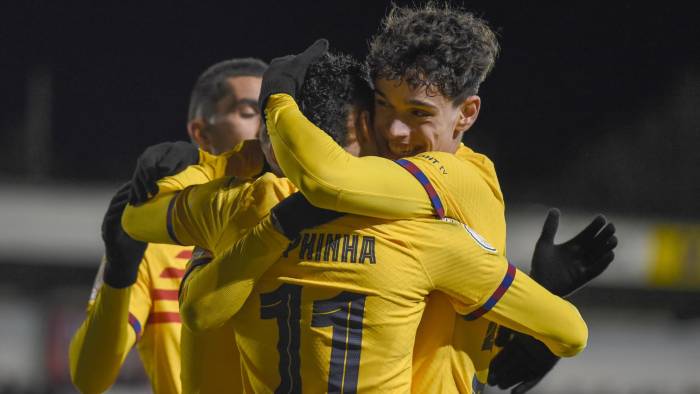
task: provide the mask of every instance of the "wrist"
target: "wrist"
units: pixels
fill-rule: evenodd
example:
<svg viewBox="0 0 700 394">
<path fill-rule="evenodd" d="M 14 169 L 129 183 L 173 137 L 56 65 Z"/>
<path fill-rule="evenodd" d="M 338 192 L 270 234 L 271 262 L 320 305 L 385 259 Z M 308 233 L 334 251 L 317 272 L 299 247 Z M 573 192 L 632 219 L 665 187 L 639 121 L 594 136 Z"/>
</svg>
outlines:
<svg viewBox="0 0 700 394">
<path fill-rule="evenodd" d="M 274 229 L 281 234 L 286 235 L 283 227 L 274 211 L 270 211 L 269 219 Z"/>
<path fill-rule="evenodd" d="M 138 274 L 138 265 L 124 264 L 118 263 L 116 258 L 107 256 L 106 262 L 103 275 L 103 279 L 104 283 L 115 289 L 120 289 L 128 287 L 132 285 L 136 282 Z"/>
</svg>

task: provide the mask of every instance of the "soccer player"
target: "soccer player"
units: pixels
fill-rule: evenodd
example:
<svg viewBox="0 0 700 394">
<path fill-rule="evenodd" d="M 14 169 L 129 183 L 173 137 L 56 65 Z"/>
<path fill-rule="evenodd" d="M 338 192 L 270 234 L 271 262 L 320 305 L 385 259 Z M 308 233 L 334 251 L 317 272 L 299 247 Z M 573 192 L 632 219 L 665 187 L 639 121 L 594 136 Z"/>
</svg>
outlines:
<svg viewBox="0 0 700 394">
<path fill-rule="evenodd" d="M 181 321 L 178 310 L 177 293 L 186 263 L 192 255 L 192 248 L 160 244 L 147 245 L 133 240 L 124 233 L 120 223 L 123 210 L 132 192 L 129 183 L 121 187 L 111 202 L 102 227 L 106 253 L 95 282 L 88 306 L 86 318 L 72 339 L 69 353 L 72 381 L 81 392 L 88 393 L 104 392 L 114 383 L 121 365 L 130 349 L 136 344 L 154 393 L 181 393 L 180 364 L 180 343 Z M 194 86 L 190 101 L 187 129 L 192 141 L 208 153 L 219 154 L 229 150 L 244 140 L 255 138 L 260 124 L 257 102 L 262 75 L 267 66 L 260 60 L 248 58 L 227 60 L 213 65 L 201 75 Z M 167 145 L 167 149 L 180 149 L 179 154 L 194 156 L 194 161 L 201 160 L 196 148 L 185 142 Z M 140 164 L 148 167 L 153 165 L 152 156 L 164 154 L 158 150 L 166 146 L 157 146 L 139 158 Z M 179 167 L 167 168 L 169 163 L 158 163 L 161 171 L 178 172 Z M 189 181 L 203 182 L 209 180 L 199 172 Z"/>
<path fill-rule="evenodd" d="M 265 201 L 279 201 L 280 196 L 285 196 L 296 190 L 285 180 L 279 180 L 270 174 L 255 182 L 258 188 L 248 188 L 255 180 L 248 177 L 229 177 L 214 181 L 204 186 L 188 189 L 179 194 L 178 200 L 184 204 L 169 208 L 170 201 L 181 187 L 195 179 L 187 173 L 205 173 L 215 178 L 218 170 L 204 166 L 193 166 L 181 173 L 158 182 L 158 195 L 143 205 L 129 207 L 125 215 L 125 225 L 133 235 L 155 242 L 179 243 L 198 246 L 210 253 L 193 260 L 192 265 L 196 266 L 231 246 L 245 230 L 258 223 L 267 212 L 259 214 L 255 213 L 259 202 L 261 207 L 269 206 Z M 327 79 L 331 78 L 342 94 L 322 96 L 322 91 L 309 89 L 315 101 L 306 102 L 317 107 L 323 105 L 325 116 L 325 125 L 336 125 L 339 120 L 345 128 L 346 118 L 339 115 L 332 117 L 345 107 L 336 103 L 348 103 L 351 97 L 362 96 L 367 102 L 371 96 L 369 87 L 356 81 L 347 81 L 331 73 L 325 68 L 320 68 L 319 79 L 324 78 L 325 86 L 331 85 Z M 202 371 L 202 365 L 217 372 L 240 377 L 239 358 L 226 357 L 215 361 L 227 370 L 211 368 L 209 362 L 203 364 L 202 359 L 210 360 L 202 346 L 215 343 L 210 330 L 204 335 L 192 335 L 183 327 L 183 353 L 186 346 L 203 356 L 192 361 L 183 359 L 183 377 L 188 376 L 193 380 L 201 381 L 204 372 L 211 377 L 212 371 Z M 188 213 L 183 214 L 170 224 L 166 223 L 166 213 L 176 215 L 191 205 L 187 202 L 194 196 L 218 202 L 217 209 L 210 210 L 208 218 L 215 214 L 220 219 L 207 222 L 205 231 L 194 240 L 188 236 L 189 228 L 201 229 L 202 219 Z M 198 387 L 198 392 L 214 392 L 237 391 L 221 379 L 209 379 L 217 383 Z M 359 78 L 360 66 L 355 62 L 349 62 L 349 58 L 341 57 L 333 64 L 353 65 L 356 73 L 345 72 L 341 74 L 347 78 Z M 229 337 L 219 340 L 218 347 L 230 348 L 233 332 L 228 324 L 216 331 L 229 330 Z M 340 143 L 356 152 L 357 146 L 350 134 L 344 134 Z M 237 203 L 247 208 L 247 214 L 232 219 Z M 225 156 L 228 162 L 224 167 L 234 168 L 241 163 L 230 164 L 239 157 L 235 154 Z M 364 88 L 363 94 L 355 94 L 356 87 L 360 89 Z M 324 109 L 336 107 L 335 112 Z M 343 85 L 349 88 L 343 91 Z"/>
<path fill-rule="evenodd" d="M 269 199 L 260 203 L 253 214 L 238 214 L 229 207 L 242 202 L 247 202 L 255 196 L 263 196 L 262 191 L 266 191 L 279 195 L 290 188 L 288 182 L 271 190 L 265 184 L 274 184 L 272 177 L 266 175 L 253 183 L 251 192 L 241 192 L 236 190 L 240 186 L 231 184 L 232 180 L 227 180 L 189 189 L 175 198 L 170 197 L 172 201 L 170 212 L 164 215 L 153 214 L 143 215 L 152 218 L 156 218 L 156 222 L 167 222 L 159 217 L 165 216 L 171 223 L 170 230 L 166 231 L 165 223 L 161 223 L 161 241 L 167 241 L 167 237 L 174 235 L 179 242 L 205 244 L 213 242 L 218 244 L 222 227 L 233 226 L 229 231 L 240 231 L 239 224 L 244 221 L 250 221 L 251 216 L 256 219 L 261 216 L 260 206 L 270 205 Z M 188 315 L 194 328 L 205 328 L 223 323 L 226 318 L 217 321 L 217 316 L 221 316 L 223 311 L 229 311 L 236 298 L 235 285 L 231 287 L 226 278 L 233 274 L 248 275 L 247 269 L 238 269 L 233 265 L 207 265 L 193 270 L 183 292 L 183 313 L 187 321 Z M 313 235 L 314 242 L 305 237 L 301 242 L 301 246 L 295 245 L 308 253 L 316 252 L 316 257 L 328 245 L 316 240 L 317 236 Z M 266 377 L 258 376 L 247 384 L 270 384 L 270 381 L 279 383 L 279 376 L 268 372 Z M 361 247 L 359 243 L 354 247 L 348 247 L 354 251 L 348 252 L 362 260 L 362 250 L 369 254 L 371 241 L 363 242 Z M 250 355 L 242 358 L 253 363 L 245 370 L 254 374 L 260 370 L 260 365 L 255 365 L 260 359 L 253 361 Z M 261 227 L 256 227 L 253 231 L 269 232 L 271 225 L 268 218 L 264 219 Z M 136 237 L 140 236 L 139 231 L 144 231 L 132 223 L 126 226 L 128 231 Z M 269 235 L 276 239 L 276 245 L 286 247 L 286 239 L 278 235 Z M 234 329 L 238 330 L 250 320 L 250 316 L 239 324 L 234 324 Z M 125 225 L 137 217 L 133 213 L 125 216 Z M 254 260 L 247 264 L 255 272 L 258 261 Z M 379 382 L 369 383 L 367 387 L 381 387 L 381 378 Z M 328 108 L 346 108 L 349 106 L 335 103 L 329 104 L 337 104 Z M 135 210 L 157 205 L 155 201 Z M 146 226 L 152 225 L 155 221 L 147 221 L 140 224 Z M 394 384 L 405 384 L 405 380 L 397 379 Z M 146 230 L 146 233 L 153 234 L 157 229 Z M 253 386 L 259 388 L 271 389 L 269 386 Z M 345 118 L 341 118 L 340 124 L 346 124 Z M 202 301 L 187 302 L 191 298 Z M 342 142 L 344 138 L 336 138 L 337 142 Z M 259 333 L 263 332 L 256 329 L 250 331 Z M 247 243 L 248 248 L 256 243 Z M 331 94 L 322 97 L 336 97 Z M 307 374 L 318 373 L 309 370 Z M 308 104 L 302 103 L 304 107 L 308 108 Z M 327 368 L 321 370 L 330 373 Z M 338 67 L 332 69 L 337 73 Z M 258 244 L 265 250 L 266 246 Z M 334 252 L 323 252 L 327 255 Z M 239 215 L 244 219 L 237 219 Z M 255 278 L 248 278 L 244 280 L 251 280 Z M 199 307 L 192 307 L 196 303 Z M 199 318 L 203 322 L 196 322 Z M 246 346 L 239 343 L 242 348 Z M 203 207 L 197 208 L 203 203 Z M 312 85 L 318 87 L 317 83 Z"/>
<path fill-rule="evenodd" d="M 398 289 L 413 289 L 415 272 L 409 256 L 419 256 L 433 263 L 447 261 L 437 254 L 434 260 L 420 252 L 422 246 L 447 236 L 429 225 L 435 219 L 427 219 L 428 227 L 413 223 L 405 225 L 416 230 L 392 234 L 392 224 L 365 218 L 344 218 L 305 234 L 287 249 L 287 255 L 260 279 L 251 296 L 233 320 L 244 366 L 244 381 L 253 391 L 292 390 L 302 388 L 311 392 L 368 390 L 405 391 L 409 387 L 411 352 L 417 322 L 416 311 L 421 310 L 426 291 L 411 301 L 411 295 Z M 264 259 L 259 259 L 252 253 L 206 265 L 192 272 L 183 289 L 182 316 L 197 329 L 217 324 L 215 316 L 234 307 L 238 295 L 234 289 L 236 283 L 257 279 L 247 275 L 260 267 L 271 251 L 286 247 L 287 240 L 270 232 L 271 218 L 265 218 L 262 225 L 253 229 L 253 239 L 242 243 L 246 249 L 259 249 Z M 472 271 L 472 283 L 459 276 L 458 269 L 469 271 L 475 267 L 450 261 L 444 268 L 458 270 L 449 276 L 475 291 L 489 281 Z M 189 222 L 177 226 L 185 238 L 191 239 L 199 232 L 208 232 L 210 227 L 204 219 L 202 223 Z M 196 190 L 178 198 L 173 206 L 173 212 L 197 206 Z M 460 251 L 459 241 L 434 244 L 436 249 Z M 278 360 L 278 370 L 263 368 L 265 360 Z M 199 215 L 173 213 L 173 222 L 186 218 Z M 411 251 L 396 246 L 397 237 L 400 245 L 422 245 Z M 205 203 L 203 219 L 216 210 Z M 354 327 L 348 328 L 345 318 L 353 322 Z M 343 220 L 356 220 L 348 227 Z M 423 262 L 425 269 L 430 271 L 431 264 Z M 530 280 L 519 272 L 515 277 Z M 362 305 L 353 310 L 354 301 Z M 355 337 L 349 342 L 346 338 L 347 334 Z M 276 344 L 268 339 L 278 336 Z M 453 297 L 455 292 L 442 288 Z M 222 214 L 235 220 L 236 215 Z M 221 206 L 218 195 L 215 206 Z M 517 326 L 527 331 L 526 324 Z M 386 250 L 400 252 L 396 256 Z M 493 281 L 486 288 L 495 288 Z M 386 271 L 376 270 L 381 265 Z"/>
<path fill-rule="evenodd" d="M 302 115 L 292 97 L 299 80 L 270 87 L 269 93 L 288 93 L 268 96 L 266 109 L 268 130 L 280 166 L 313 205 L 356 214 L 395 219 L 438 215 L 456 218 L 481 234 L 503 254 L 505 249 L 505 226 L 503 200 L 492 163 L 485 156 L 474 153 L 460 143 L 462 136 L 476 121 L 481 104 L 477 89 L 492 67 L 498 51 L 495 36 L 485 23 L 471 14 L 448 7 L 427 6 L 419 8 L 396 8 L 386 18 L 380 31 L 371 41 L 368 61 L 376 93 L 374 120 L 379 150 L 383 155 L 397 159 L 413 155 L 396 163 L 378 158 L 355 158 L 346 154 Z M 434 343 L 422 348 L 417 345 L 414 381 L 416 391 L 432 388 L 437 382 L 448 391 L 450 385 L 463 392 L 479 391 L 485 383 L 495 329 L 484 320 L 470 323 L 452 313 L 427 313 L 438 308 L 449 310 L 447 300 L 437 294 L 429 304 L 418 336 L 434 339 Z M 613 258 L 611 250 L 615 247 L 614 227 L 596 218 L 593 234 L 606 242 L 602 247 L 605 252 L 588 279 L 600 273 Z M 468 347 L 475 348 L 472 338 L 480 338 L 483 355 L 478 363 L 464 351 Z M 288 61 L 286 72 L 303 79 L 303 63 Z M 265 81 L 261 100 L 267 99 Z M 435 195 L 441 196 L 440 205 L 436 205 Z M 421 184 L 411 180 L 415 175 Z"/>
</svg>

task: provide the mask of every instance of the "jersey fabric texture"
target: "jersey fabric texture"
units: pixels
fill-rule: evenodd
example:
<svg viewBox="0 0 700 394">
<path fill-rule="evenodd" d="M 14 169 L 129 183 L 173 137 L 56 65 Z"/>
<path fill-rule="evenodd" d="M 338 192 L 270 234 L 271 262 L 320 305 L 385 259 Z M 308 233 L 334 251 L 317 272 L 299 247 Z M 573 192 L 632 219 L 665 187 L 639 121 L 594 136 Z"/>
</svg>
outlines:
<svg viewBox="0 0 700 394">
<path fill-rule="evenodd" d="M 140 265 L 136 283 L 124 289 L 115 289 L 102 283 L 104 261 L 98 273 L 87 310 L 87 317 L 72 339 L 70 349 L 71 374 L 76 386 L 83 392 L 103 392 L 114 383 L 120 367 L 129 351 L 135 344 L 153 389 L 155 393 L 181 393 L 180 376 L 180 339 L 181 319 L 178 311 L 177 294 L 187 261 L 191 256 L 191 248 L 170 245 L 150 244 Z"/>
<path fill-rule="evenodd" d="M 506 230 L 503 198 L 493 164 L 487 157 L 461 145 L 455 154 L 443 152 L 426 152 L 394 163 L 385 159 L 373 157 L 356 158 L 347 154 L 328 136 L 305 118 L 291 97 L 284 95 L 272 95 L 266 109 L 268 131 L 275 147 L 281 146 L 277 158 L 286 173 L 314 205 L 356 214 L 397 219 L 439 216 L 456 218 L 478 232 L 501 254 L 505 256 Z M 437 388 L 439 392 L 470 392 L 486 382 L 489 362 L 495 350 L 489 338 L 494 330 L 486 321 L 467 321 L 450 312 L 450 307 L 444 295 L 434 294 L 429 298 L 425 316 L 419 328 L 414 357 L 414 392 L 423 392 Z"/>
<path fill-rule="evenodd" d="M 193 271 L 184 285 L 183 304 L 194 303 L 194 308 L 182 307 L 185 320 L 202 320 L 191 325 L 203 330 L 224 322 L 228 316 L 220 316 L 218 323 L 212 316 L 220 315 L 236 304 L 243 304 L 239 310 L 230 311 L 241 357 L 244 389 L 253 392 L 302 389 L 311 391 L 364 390 L 381 392 L 410 390 L 413 341 L 427 295 L 435 290 L 447 294 L 452 309 L 474 319 L 489 313 L 489 319 L 523 330 L 543 340 L 557 353 L 571 355 L 581 350 L 586 338 L 585 326 L 574 306 L 548 292 L 511 265 L 474 231 L 454 220 L 439 221 L 433 218 L 387 223 L 379 219 L 350 216 L 305 233 L 298 241 L 291 244 L 266 223 L 269 216 L 234 244 L 233 250 L 222 253 L 213 261 Z M 177 203 L 172 216 L 180 215 L 179 210 L 191 211 L 187 216 L 197 216 L 197 211 L 218 211 L 190 199 L 186 205 Z M 366 345 L 350 341 L 350 325 L 369 326 Z M 268 175 L 243 188 L 272 190 L 263 184 L 281 182 Z M 375 304 L 380 314 L 354 315 L 353 309 Z M 352 357 L 350 347 L 367 355 L 354 361 L 355 365 L 337 363 Z M 337 324 L 345 328 L 344 345 L 339 345 L 333 329 Z M 255 287 L 240 300 L 236 288 L 242 283 Z M 269 210 L 275 201 L 248 204 L 257 211 Z M 286 250 L 284 257 L 274 265 L 264 262 Z M 270 368 L 269 360 L 277 354 L 278 368 Z M 226 219 L 234 223 L 238 214 L 234 212 Z M 278 341 L 272 341 L 275 327 L 278 331 Z M 304 322 L 309 323 L 308 331 L 300 328 Z M 192 232 L 195 227 L 183 226 Z"/>
<path fill-rule="evenodd" d="M 159 193 L 147 202 L 138 206 L 127 205 L 122 222 L 125 231 L 133 238 L 148 242 L 159 242 L 171 244 L 181 244 L 174 235 L 171 222 L 167 219 L 173 197 L 189 186 L 207 183 L 212 180 L 230 176 L 226 181 L 245 183 L 252 177 L 260 173 L 263 167 L 264 159 L 257 140 L 248 140 L 242 142 L 230 151 L 218 156 L 214 156 L 201 152 L 200 164 L 186 168 L 183 172 L 158 181 Z M 226 334 L 231 331 L 231 327 L 221 327 L 204 335 L 197 335 L 183 325 L 181 337 L 181 378 L 183 393 L 219 393 L 223 391 L 239 392 L 241 387 L 240 361 L 234 337 Z M 209 242 L 202 247 L 214 248 Z"/>
</svg>

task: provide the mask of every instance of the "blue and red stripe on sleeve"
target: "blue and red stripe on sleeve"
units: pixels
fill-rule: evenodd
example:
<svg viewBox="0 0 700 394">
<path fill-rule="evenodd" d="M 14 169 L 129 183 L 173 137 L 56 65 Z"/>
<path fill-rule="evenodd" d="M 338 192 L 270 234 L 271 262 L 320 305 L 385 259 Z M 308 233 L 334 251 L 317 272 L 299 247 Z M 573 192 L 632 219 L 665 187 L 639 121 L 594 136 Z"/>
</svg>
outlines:
<svg viewBox="0 0 700 394">
<path fill-rule="evenodd" d="M 128 322 L 133 329 L 136 335 L 136 342 L 140 339 L 142 331 L 142 326 L 141 324 L 135 316 L 131 313 L 129 313 L 128 316 Z"/>
<path fill-rule="evenodd" d="M 431 203 L 436 212 L 436 216 L 441 219 L 445 217 L 445 209 L 437 192 L 425 174 L 413 163 L 405 159 L 400 159 L 395 162 L 407 170 L 419 181 L 426 191 L 431 201 Z"/>
<path fill-rule="evenodd" d="M 482 306 L 463 317 L 466 320 L 470 321 L 479 318 L 493 308 L 506 292 L 512 283 L 514 279 L 516 271 L 516 267 L 509 263 L 507 271 L 501 283 L 491 296 Z"/>
</svg>

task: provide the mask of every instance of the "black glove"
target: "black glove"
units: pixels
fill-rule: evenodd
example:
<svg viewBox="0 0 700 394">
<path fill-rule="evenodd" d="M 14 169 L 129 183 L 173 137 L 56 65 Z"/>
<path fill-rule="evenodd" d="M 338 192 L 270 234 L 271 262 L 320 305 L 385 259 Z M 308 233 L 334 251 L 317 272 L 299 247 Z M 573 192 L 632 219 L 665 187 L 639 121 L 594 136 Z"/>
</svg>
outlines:
<svg viewBox="0 0 700 394">
<path fill-rule="evenodd" d="M 126 206 L 131 187 L 131 183 L 126 183 L 119 189 L 110 202 L 109 206 L 102 223 L 102 236 L 105 248 L 106 263 L 104 273 L 104 282 L 114 288 L 122 288 L 127 287 L 135 283 L 140 262 L 143 258 L 147 243 L 134 240 L 125 233 L 121 224 L 122 215 Z"/>
<path fill-rule="evenodd" d="M 297 55 L 289 55 L 273 59 L 263 76 L 261 91 L 259 99 L 260 114 L 264 117 L 267 100 L 271 95 L 278 93 L 285 93 L 295 98 L 297 93 L 301 90 L 307 70 L 311 64 L 315 63 L 322 56 L 327 53 L 329 44 L 326 39 L 320 39 L 315 42 L 303 52 Z"/>
<path fill-rule="evenodd" d="M 506 389 L 517 384 L 511 391 L 511 394 L 523 394 L 539 383 L 558 361 L 559 357 L 555 355 L 541 342 L 527 335 L 515 332 L 505 327 L 501 327 L 495 342 L 497 346 L 504 347 L 492 360 L 489 367 L 488 384 L 492 386 L 497 386 L 501 389 Z"/>
<path fill-rule="evenodd" d="M 197 147 L 190 143 L 182 141 L 175 142 L 166 142 L 150 146 L 139 156 L 131 181 L 132 187 L 129 199 L 129 204 L 136 205 L 145 202 L 151 197 L 158 193 L 157 181 L 164 177 L 176 174 L 180 172 L 190 165 L 198 164 L 199 160 L 199 152 Z"/>
<path fill-rule="evenodd" d="M 306 229 L 315 227 L 329 222 L 345 215 L 344 213 L 334 211 L 320 208 L 311 205 L 305 197 L 299 192 L 295 192 L 280 202 L 271 209 L 271 218 L 274 224 L 288 239 L 293 240 L 299 237 L 300 232 Z"/>
<path fill-rule="evenodd" d="M 616 229 L 611 222 L 606 222 L 605 216 L 599 215 L 582 231 L 572 239 L 561 244 L 555 245 L 554 240 L 558 225 L 560 213 L 558 209 L 551 209 L 548 213 L 541 235 L 536 244 L 531 265 L 531 277 L 552 293 L 563 297 L 569 295 L 602 273 L 614 259 L 613 249 L 617 246 L 617 239 L 614 234 Z"/>
</svg>

